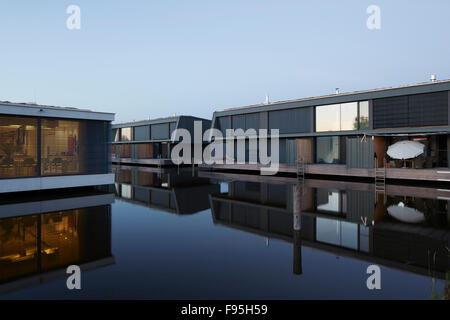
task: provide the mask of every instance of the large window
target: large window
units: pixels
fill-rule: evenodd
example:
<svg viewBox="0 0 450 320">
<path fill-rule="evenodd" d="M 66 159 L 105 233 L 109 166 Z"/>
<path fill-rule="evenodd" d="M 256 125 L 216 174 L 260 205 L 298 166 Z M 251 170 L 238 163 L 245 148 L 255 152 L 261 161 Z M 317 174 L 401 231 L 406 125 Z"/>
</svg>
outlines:
<svg viewBox="0 0 450 320">
<path fill-rule="evenodd" d="M 154 140 L 164 140 L 169 138 L 169 123 L 164 123 L 160 124 L 155 124 L 151 126 L 151 139 Z"/>
<path fill-rule="evenodd" d="M 37 174 L 37 119 L 29 118 L 24 118 L 5 116 L 0 116 L 0 178 L 36 176 Z"/>
<path fill-rule="evenodd" d="M 348 131 L 368 128 L 369 120 L 369 109 L 367 100 L 362 102 L 354 102 L 342 104 L 326 105 L 316 107 L 316 132 L 339 131 Z"/>
<path fill-rule="evenodd" d="M 111 151 L 109 143 L 111 138 L 111 127 L 110 122 L 85 120 L 64 120 L 48 118 L 32 118 L 0 115 L 0 179 L 39 176 L 77 174 L 102 174 L 110 172 L 111 166 Z"/>
<path fill-rule="evenodd" d="M 146 125 L 148 126 L 140 126 L 134 127 L 134 136 L 133 134 L 134 139 L 132 140 L 137 141 L 145 141 L 150 140 L 150 126 Z"/>
<path fill-rule="evenodd" d="M 80 140 L 80 121 L 57 120 L 43 119 L 42 121 L 41 134 L 42 139 L 41 156 L 42 160 L 41 167 L 42 175 L 49 175 L 72 174 L 80 173 L 83 165 L 82 161 L 83 157 L 81 156 L 80 147 L 84 142 Z"/>
<path fill-rule="evenodd" d="M 363 101 L 359 103 L 359 129 L 368 129 L 369 127 L 369 102 L 367 101 Z"/>
<path fill-rule="evenodd" d="M 122 141 L 131 141 L 132 139 L 132 128 L 130 127 L 126 127 L 128 128 L 121 128 L 120 131 L 121 132 L 120 139 Z"/>
<path fill-rule="evenodd" d="M 341 163 L 340 150 L 340 139 L 336 135 L 331 137 L 317 137 L 316 142 L 316 163 L 325 164 L 337 164 Z"/>
</svg>

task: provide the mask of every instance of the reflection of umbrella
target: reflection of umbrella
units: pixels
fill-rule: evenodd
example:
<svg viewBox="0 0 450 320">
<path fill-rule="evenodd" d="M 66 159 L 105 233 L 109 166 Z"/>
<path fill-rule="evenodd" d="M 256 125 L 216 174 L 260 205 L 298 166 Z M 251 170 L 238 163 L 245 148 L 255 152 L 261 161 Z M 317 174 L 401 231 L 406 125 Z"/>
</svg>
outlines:
<svg viewBox="0 0 450 320">
<path fill-rule="evenodd" d="M 392 205 L 387 208 L 389 215 L 402 222 L 409 223 L 418 223 L 422 222 L 426 219 L 425 218 L 424 214 L 416 209 L 405 206 L 403 202 L 401 202 L 397 205 Z"/>
<path fill-rule="evenodd" d="M 411 141 L 405 140 L 407 141 L 401 141 L 389 146 L 387 153 L 391 158 L 396 159 L 401 159 L 401 160 L 414 158 L 423 153 L 425 146 L 421 143 L 415 141 Z"/>
</svg>

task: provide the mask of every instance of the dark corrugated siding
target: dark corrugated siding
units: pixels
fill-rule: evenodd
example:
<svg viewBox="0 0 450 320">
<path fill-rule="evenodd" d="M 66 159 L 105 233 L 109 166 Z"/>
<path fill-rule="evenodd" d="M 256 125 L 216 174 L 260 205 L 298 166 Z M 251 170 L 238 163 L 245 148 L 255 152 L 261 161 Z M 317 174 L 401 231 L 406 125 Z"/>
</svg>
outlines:
<svg viewBox="0 0 450 320">
<path fill-rule="evenodd" d="M 408 99 L 405 95 L 401 97 L 395 97 L 373 100 L 374 129 L 382 128 L 404 127 L 408 126 Z"/>
<path fill-rule="evenodd" d="M 397 97 L 378 99 L 374 99 L 373 104 L 374 128 L 415 127 L 444 125 L 448 125 L 448 91 L 423 94 Z"/>
<path fill-rule="evenodd" d="M 371 139 L 351 138 L 347 138 L 346 145 L 346 160 L 347 168 L 373 168 L 374 164 L 374 153 L 373 140 Z"/>
<path fill-rule="evenodd" d="M 251 129 L 259 130 L 260 126 L 260 118 L 259 113 L 250 113 L 252 114 L 247 114 L 232 116 L 232 128 L 235 129 L 242 129 L 246 130 Z"/>
<path fill-rule="evenodd" d="M 413 95 L 409 97 L 409 126 L 423 126 L 446 125 L 448 121 L 448 92 L 438 92 L 434 93 L 417 95 Z"/>
<path fill-rule="evenodd" d="M 269 112 L 269 129 L 279 129 L 281 134 L 302 133 L 311 132 L 311 115 L 313 108 L 299 108 L 297 109 L 293 109 L 274 111 Z"/>
</svg>

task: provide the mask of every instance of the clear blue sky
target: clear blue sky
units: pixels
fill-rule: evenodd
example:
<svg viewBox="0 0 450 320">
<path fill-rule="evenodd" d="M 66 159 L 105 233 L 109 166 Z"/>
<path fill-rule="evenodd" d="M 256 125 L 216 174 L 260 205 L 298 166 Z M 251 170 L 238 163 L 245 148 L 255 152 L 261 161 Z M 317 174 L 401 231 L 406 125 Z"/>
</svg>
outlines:
<svg viewBox="0 0 450 320">
<path fill-rule="evenodd" d="M 181 1 L 42 0 L 38 1 L 7 0 L 0 2 L 0 100 L 30 102 L 36 99 L 38 103 L 116 112 L 116 121 L 128 121 L 179 114 L 189 114 L 210 118 L 214 110 L 263 102 L 267 92 L 274 101 L 333 93 L 337 86 L 344 92 L 427 81 L 432 73 L 443 79 L 450 79 L 450 1 L 378 0 L 267 1 L 263 0 Z M 81 30 L 71 31 L 66 28 L 66 9 L 71 3 L 81 7 Z M 368 30 L 366 9 L 371 3 L 381 7 L 381 30 Z"/>
</svg>

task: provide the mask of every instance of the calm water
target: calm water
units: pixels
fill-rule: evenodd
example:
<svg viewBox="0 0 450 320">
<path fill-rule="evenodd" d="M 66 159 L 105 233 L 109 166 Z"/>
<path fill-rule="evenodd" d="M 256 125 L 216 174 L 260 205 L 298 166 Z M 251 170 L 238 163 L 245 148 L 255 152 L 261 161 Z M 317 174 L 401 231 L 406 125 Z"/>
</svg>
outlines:
<svg viewBox="0 0 450 320">
<path fill-rule="evenodd" d="M 132 168 L 116 169 L 116 185 L 105 192 L 83 190 L 68 194 L 29 196 L 19 199 L 0 199 L 0 299 L 15 299 L 80 299 L 102 298 L 111 299 L 308 299 L 314 298 L 427 299 L 444 295 L 445 277 L 449 270 L 449 213 L 445 190 L 406 186 L 388 187 L 388 197 L 375 197 L 372 184 L 317 180 L 308 180 L 299 185 L 291 178 L 269 178 L 259 181 L 257 176 L 205 173 L 192 175 L 190 171 L 158 173 L 156 169 Z M 82 291 L 69 291 L 66 286 L 65 266 L 76 263 L 86 270 L 82 274 Z M 377 264 L 381 269 L 381 290 L 367 290 L 367 266 Z M 294 223 L 294 217 L 299 217 L 299 223 Z"/>
</svg>

